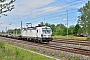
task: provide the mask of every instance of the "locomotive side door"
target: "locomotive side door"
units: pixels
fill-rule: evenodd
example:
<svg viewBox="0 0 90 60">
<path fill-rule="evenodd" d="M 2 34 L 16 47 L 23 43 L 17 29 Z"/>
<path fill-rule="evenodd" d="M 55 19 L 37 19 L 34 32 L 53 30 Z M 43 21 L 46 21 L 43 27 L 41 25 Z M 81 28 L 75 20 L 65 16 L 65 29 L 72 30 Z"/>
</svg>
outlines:
<svg viewBox="0 0 90 60">
<path fill-rule="evenodd" d="M 39 38 L 41 38 L 41 28 L 38 28 L 36 31 L 36 36 Z"/>
</svg>

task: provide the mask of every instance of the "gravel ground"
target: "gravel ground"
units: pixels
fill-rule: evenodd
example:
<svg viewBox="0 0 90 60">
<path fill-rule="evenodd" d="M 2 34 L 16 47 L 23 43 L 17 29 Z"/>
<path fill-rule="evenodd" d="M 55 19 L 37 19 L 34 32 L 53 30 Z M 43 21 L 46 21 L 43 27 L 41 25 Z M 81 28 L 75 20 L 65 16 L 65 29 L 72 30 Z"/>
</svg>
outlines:
<svg viewBox="0 0 90 60">
<path fill-rule="evenodd" d="M 72 44 L 62 43 L 50 42 L 50 44 L 54 44 L 58 46 L 65 46 L 69 47 L 78 48 L 89 50 L 90 50 L 90 46 L 76 45 Z"/>
<path fill-rule="evenodd" d="M 10 39 L 4 40 L 3 41 L 7 42 L 13 45 L 15 45 L 15 46 L 22 47 L 26 49 L 30 49 L 30 48 L 33 48 L 36 49 L 37 51 L 35 51 L 41 53 L 41 54 L 49 55 L 49 56 L 55 57 L 55 58 L 59 58 L 59 55 L 62 55 L 63 57 L 74 58 L 74 57 L 78 57 L 79 58 L 79 60 L 90 60 L 90 56 L 81 55 L 81 54 L 75 54 L 76 53 L 66 52 L 66 51 L 53 50 L 53 49 L 43 48 L 44 47 L 32 46 L 32 45 L 27 45 L 27 44 L 17 43 L 18 42 L 6 41 Z M 70 46 L 70 47 L 78 47 L 74 45 L 70 45 L 70 44 L 64 44 L 64 43 L 60 44 L 60 46 Z M 56 44 L 52 42 L 50 44 Z M 81 48 L 85 48 L 83 46 Z M 89 48 L 90 49 L 90 47 Z M 59 45 L 59 44 L 58 44 Z M 86 49 L 87 49 L 87 48 Z"/>
</svg>

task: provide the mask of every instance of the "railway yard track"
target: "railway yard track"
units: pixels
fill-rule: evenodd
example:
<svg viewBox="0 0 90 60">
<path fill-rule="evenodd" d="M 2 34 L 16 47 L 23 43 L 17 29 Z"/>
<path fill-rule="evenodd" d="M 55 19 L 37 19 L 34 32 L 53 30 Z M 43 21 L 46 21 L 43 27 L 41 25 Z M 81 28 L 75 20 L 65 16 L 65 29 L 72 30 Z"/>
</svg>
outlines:
<svg viewBox="0 0 90 60">
<path fill-rule="evenodd" d="M 89 58 L 90 58 L 90 49 L 86 49 L 82 48 L 73 47 L 65 45 L 63 46 L 64 45 L 59 45 L 60 43 L 63 44 L 61 43 L 68 44 L 77 45 L 86 46 L 90 48 L 90 40 L 84 41 L 86 40 L 71 40 L 59 39 L 55 39 L 51 42 L 49 43 L 51 44 L 43 44 L 31 42 L 20 40 L 13 39 L 2 37 L 0 37 L 1 39 L 8 42 L 16 43 L 19 44 L 17 43 L 22 44 L 30 45 L 34 46 L 41 47 L 45 48 L 59 51 L 63 51 L 73 53 L 82 55 L 87 56 L 89 57 L 87 60 L 90 60 Z M 52 44 L 53 41 L 54 44 Z"/>
<path fill-rule="evenodd" d="M 73 40 L 61 39 L 55 39 L 51 42 L 61 43 L 72 44 L 77 45 L 90 46 L 90 40 Z"/>
</svg>

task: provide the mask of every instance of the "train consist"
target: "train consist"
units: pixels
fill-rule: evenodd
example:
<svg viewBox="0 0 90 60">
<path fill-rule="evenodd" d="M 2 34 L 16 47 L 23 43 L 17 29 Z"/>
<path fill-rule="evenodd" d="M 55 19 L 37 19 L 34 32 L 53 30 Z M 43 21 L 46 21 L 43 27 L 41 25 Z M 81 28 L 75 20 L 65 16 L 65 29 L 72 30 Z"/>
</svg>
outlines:
<svg viewBox="0 0 90 60">
<path fill-rule="evenodd" d="M 43 43 L 41 42 L 47 42 L 47 43 L 53 40 L 52 35 L 52 31 L 50 27 L 44 26 L 35 26 L 37 27 L 33 27 L 23 28 L 21 31 L 21 35 L 17 36 L 15 36 L 11 34 L 1 34 L 1 36 L 15 39 L 26 40 L 37 42 Z"/>
</svg>

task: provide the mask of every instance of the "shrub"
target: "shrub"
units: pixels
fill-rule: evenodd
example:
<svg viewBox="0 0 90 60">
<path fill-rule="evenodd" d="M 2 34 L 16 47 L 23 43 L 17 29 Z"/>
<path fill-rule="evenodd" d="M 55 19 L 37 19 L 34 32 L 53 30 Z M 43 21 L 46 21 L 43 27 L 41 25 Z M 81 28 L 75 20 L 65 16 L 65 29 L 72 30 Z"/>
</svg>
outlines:
<svg viewBox="0 0 90 60">
<path fill-rule="evenodd" d="M 40 51 L 38 49 L 34 48 L 29 48 L 30 50 L 35 51 Z"/>
<path fill-rule="evenodd" d="M 86 40 L 90 40 L 90 36 L 86 38 L 88 39 Z"/>
<path fill-rule="evenodd" d="M 58 56 L 61 58 L 63 58 L 63 55 L 61 54 Z"/>
<path fill-rule="evenodd" d="M 54 53 L 53 52 L 49 52 L 50 55 L 53 56 L 54 56 Z"/>
<path fill-rule="evenodd" d="M 1 42 L 0 40 L 0 48 L 3 48 L 4 46 L 4 42 Z"/>
<path fill-rule="evenodd" d="M 81 45 L 78 45 L 78 48 L 81 48 Z"/>
<path fill-rule="evenodd" d="M 78 57 L 75 57 L 71 60 L 78 60 Z"/>
<path fill-rule="evenodd" d="M 67 60 L 71 60 L 71 57 L 70 59 L 67 55 L 66 58 Z"/>
</svg>

